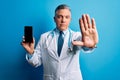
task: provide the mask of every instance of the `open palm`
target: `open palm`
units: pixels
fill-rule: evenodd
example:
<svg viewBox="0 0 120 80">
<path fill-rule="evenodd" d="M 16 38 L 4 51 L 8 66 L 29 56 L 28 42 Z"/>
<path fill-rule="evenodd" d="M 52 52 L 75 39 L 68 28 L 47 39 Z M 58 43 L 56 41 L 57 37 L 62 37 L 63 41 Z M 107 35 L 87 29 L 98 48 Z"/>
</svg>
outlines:
<svg viewBox="0 0 120 80">
<path fill-rule="evenodd" d="M 75 45 L 80 46 L 91 47 L 95 47 L 95 46 L 98 42 L 98 35 L 96 27 L 95 20 L 94 19 L 90 19 L 89 15 L 88 14 L 84 15 L 86 14 L 82 15 L 82 17 L 79 21 L 81 31 L 82 35 L 82 41 L 74 41 L 72 42 L 74 46 Z"/>
</svg>

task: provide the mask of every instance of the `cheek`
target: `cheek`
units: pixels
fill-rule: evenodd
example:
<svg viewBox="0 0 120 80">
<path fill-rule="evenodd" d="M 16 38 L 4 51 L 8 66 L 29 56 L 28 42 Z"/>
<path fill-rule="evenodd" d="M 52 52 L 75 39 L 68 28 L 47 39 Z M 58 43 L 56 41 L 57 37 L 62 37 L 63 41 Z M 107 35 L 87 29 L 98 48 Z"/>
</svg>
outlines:
<svg viewBox="0 0 120 80">
<path fill-rule="evenodd" d="M 57 23 L 55 24 L 59 24 L 58 25 L 62 22 L 59 20 L 54 21 Z"/>
</svg>

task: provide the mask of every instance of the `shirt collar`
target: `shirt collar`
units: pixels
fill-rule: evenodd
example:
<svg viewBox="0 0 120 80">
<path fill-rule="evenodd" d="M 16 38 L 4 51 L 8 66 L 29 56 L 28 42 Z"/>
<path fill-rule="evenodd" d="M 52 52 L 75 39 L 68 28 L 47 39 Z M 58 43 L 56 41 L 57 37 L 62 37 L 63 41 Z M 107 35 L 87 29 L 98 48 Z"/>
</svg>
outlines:
<svg viewBox="0 0 120 80">
<path fill-rule="evenodd" d="M 68 29 L 67 29 L 63 31 L 62 31 L 64 35 L 66 35 L 68 31 Z M 61 31 L 59 29 L 55 28 L 55 32 L 59 33 Z"/>
</svg>

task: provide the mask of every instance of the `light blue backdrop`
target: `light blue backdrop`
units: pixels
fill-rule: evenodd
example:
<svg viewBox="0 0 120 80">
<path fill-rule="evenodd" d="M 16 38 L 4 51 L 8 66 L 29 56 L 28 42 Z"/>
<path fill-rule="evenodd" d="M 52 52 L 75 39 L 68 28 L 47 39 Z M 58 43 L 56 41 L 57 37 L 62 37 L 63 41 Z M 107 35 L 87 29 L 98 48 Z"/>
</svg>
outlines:
<svg viewBox="0 0 120 80">
<path fill-rule="evenodd" d="M 24 33 L 23 30 L 25 25 L 32 25 L 34 29 L 34 36 L 36 39 L 36 44 L 38 40 L 40 35 L 45 32 L 54 28 L 55 24 L 53 20 L 54 12 L 54 8 L 55 10 L 56 6 L 62 3 L 68 4 L 71 7 L 72 11 L 72 20 L 70 26 L 73 30 L 78 31 L 79 31 L 78 19 L 80 18 L 83 13 L 87 13 L 91 15 L 90 16 L 95 18 L 99 35 L 99 41 L 98 48 L 91 54 L 87 54 L 81 53 L 80 56 L 80 62 L 83 76 L 84 80 L 120 80 L 120 51 L 120 36 L 118 32 L 119 32 L 120 22 L 120 7 L 119 5 L 120 1 L 118 0 L 0 0 L 0 80 L 42 80 L 42 67 L 36 68 L 33 67 L 29 65 L 25 59 L 25 51 L 20 44 L 22 37 Z"/>
</svg>

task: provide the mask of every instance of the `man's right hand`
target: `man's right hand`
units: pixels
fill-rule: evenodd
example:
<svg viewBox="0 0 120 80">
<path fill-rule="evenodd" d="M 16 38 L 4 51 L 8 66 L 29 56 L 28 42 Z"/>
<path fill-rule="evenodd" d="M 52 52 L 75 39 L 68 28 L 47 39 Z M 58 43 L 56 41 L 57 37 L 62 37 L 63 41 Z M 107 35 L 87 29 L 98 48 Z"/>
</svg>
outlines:
<svg viewBox="0 0 120 80">
<path fill-rule="evenodd" d="M 34 52 L 35 39 L 33 37 L 33 41 L 34 42 L 30 43 L 25 42 L 25 38 L 23 36 L 22 44 L 21 42 L 22 45 L 28 53 L 33 54 Z"/>
</svg>

